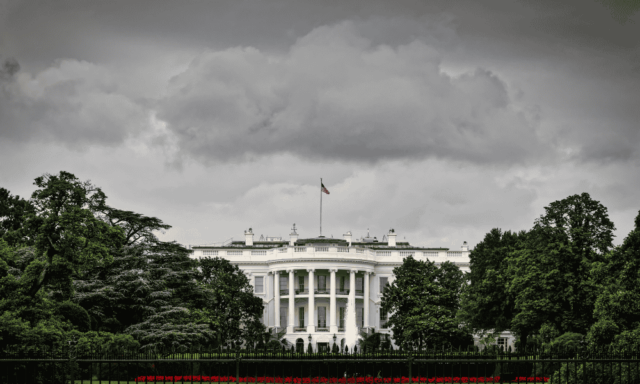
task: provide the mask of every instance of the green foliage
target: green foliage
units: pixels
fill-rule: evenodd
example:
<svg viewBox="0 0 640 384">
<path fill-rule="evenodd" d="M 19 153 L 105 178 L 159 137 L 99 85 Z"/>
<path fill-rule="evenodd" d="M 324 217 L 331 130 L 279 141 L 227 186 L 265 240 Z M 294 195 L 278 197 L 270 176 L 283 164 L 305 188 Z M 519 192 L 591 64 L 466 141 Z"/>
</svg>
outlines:
<svg viewBox="0 0 640 384">
<path fill-rule="evenodd" d="M 106 268 L 97 269 L 83 279 L 75 281 L 77 293 L 75 300 L 89 311 L 94 320 L 96 330 L 115 332 L 123 332 L 133 335 L 146 348 L 163 346 L 168 348 L 184 349 L 193 345 L 209 344 L 214 335 L 207 325 L 198 322 L 198 310 L 193 308 L 195 301 L 202 301 L 201 290 L 196 281 L 196 261 L 190 258 L 188 250 L 177 244 L 157 241 L 153 243 L 140 242 L 123 248 L 122 253 L 114 257 L 114 262 Z"/>
<path fill-rule="evenodd" d="M 77 304 L 69 301 L 65 301 L 58 306 L 56 310 L 57 314 L 61 316 L 63 320 L 67 320 L 73 325 L 81 332 L 86 332 L 90 331 L 91 323 L 88 312 L 84 308 Z"/>
<path fill-rule="evenodd" d="M 514 315 L 515 300 L 507 288 L 511 278 L 507 270 L 508 266 L 507 260 L 512 252 L 522 249 L 527 235 L 526 232 L 514 233 L 509 231 L 503 232 L 499 229 L 492 229 L 485 237 L 470 253 L 470 271 L 467 275 L 469 285 L 465 286 L 461 298 L 461 310 L 459 314 L 460 322 L 464 324 L 475 333 L 493 338 L 493 333 L 498 333 L 511 328 L 511 321 Z"/>
<path fill-rule="evenodd" d="M 550 384 L 562 383 L 563 384 L 600 384 L 604 383 L 611 384 L 619 384 L 636 383 L 640 382 L 640 371 L 638 365 L 634 363 L 615 363 L 615 370 L 604 369 L 602 364 L 572 362 L 562 364 L 559 370 L 553 373 L 549 381 Z"/>
<path fill-rule="evenodd" d="M 203 323 L 208 325 L 212 331 L 216 333 L 216 339 L 224 345 L 245 340 L 253 345 L 264 336 L 265 329 L 262 323 L 263 309 L 262 299 L 253 295 L 253 288 L 245 274 L 241 271 L 237 265 L 232 265 L 227 259 L 206 257 L 199 260 L 199 266 L 200 272 L 197 277 L 204 298 L 201 303 L 204 318 Z"/>
<path fill-rule="evenodd" d="M 588 342 L 600 345 L 609 344 L 621 331 L 637 329 L 640 315 L 640 291 L 637 287 L 640 255 L 640 234 L 632 232 L 622 246 L 612 250 L 614 224 L 609 220 L 606 207 L 591 198 L 586 192 L 553 202 L 546 207 L 544 215 L 536 220 L 532 229 L 527 232 L 513 233 L 492 229 L 470 254 L 469 284 L 462 296 L 462 309 L 459 313 L 460 320 L 476 333 L 489 339 L 498 332 L 509 329 L 517 335 L 521 346 L 532 344 L 540 346 L 564 340 L 565 335 L 587 335 Z"/>
<path fill-rule="evenodd" d="M 63 171 L 58 175 L 46 174 L 35 179 L 34 183 L 38 188 L 32 193 L 31 202 L 34 207 L 34 213 L 25 220 L 25 228 L 34 243 L 36 253 L 45 256 L 45 263 L 41 267 L 41 276 L 33 282 L 28 294 L 35 296 L 43 287 L 48 286 L 63 299 L 69 299 L 73 294 L 73 277 L 79 277 L 91 269 L 109 264 L 112 260 L 112 254 L 124 243 L 122 228 L 110 226 L 101 217 L 107 209 L 105 204 L 106 196 L 100 189 L 87 182 L 81 182 L 72 174 Z"/>
<path fill-rule="evenodd" d="M 640 278 L 640 211 L 635 220 L 635 227 L 624 240 L 622 245 L 607 253 L 603 262 L 594 264 L 591 273 L 599 288 L 599 292 L 595 301 L 594 317 L 598 320 L 591 327 L 588 334 L 588 339 L 590 343 L 601 346 L 611 343 L 618 334 L 635 330 L 640 328 L 640 286 L 638 282 Z"/>
<path fill-rule="evenodd" d="M 171 226 L 163 223 L 163 221 L 157 218 L 145 216 L 141 214 L 130 211 L 126 211 L 115 209 L 110 207 L 106 209 L 106 218 L 112 226 L 122 228 L 124 235 L 124 245 L 127 246 L 144 243 L 149 244 L 155 244 L 159 243 L 154 231 L 170 230 Z"/>
<path fill-rule="evenodd" d="M 33 245 L 32 239 L 30 239 L 24 229 L 27 218 L 34 214 L 34 206 L 28 201 L 23 199 L 18 196 L 12 196 L 7 189 L 0 188 L 0 239 L 4 239 L 9 245 L 15 246 L 20 244 L 25 245 Z"/>
<path fill-rule="evenodd" d="M 391 313 L 388 324 L 392 330 L 396 343 L 408 348 L 420 348 L 426 345 L 457 345 L 470 342 L 468 332 L 460 328 L 456 315 L 459 309 L 460 295 L 466 282 L 463 273 L 452 262 L 446 262 L 438 266 L 433 262 L 417 260 L 411 256 L 404 258 L 402 266 L 394 268 L 395 281 L 384 290 L 381 307 L 384 312 Z"/>
<path fill-rule="evenodd" d="M 368 332 L 363 331 L 359 333 L 361 338 L 359 343 L 361 350 L 369 352 L 377 351 L 380 347 L 381 339 L 381 334 L 377 332 L 368 333 Z"/>
<path fill-rule="evenodd" d="M 536 220 L 533 228 L 527 235 L 522 248 L 509 253 L 507 274 L 511 276 L 508 286 L 508 291 L 514 302 L 511 329 L 517 333 L 524 345 L 529 334 L 536 333 L 544 324 L 549 323 L 561 334 L 568 332 L 586 334 L 594 319 L 593 311 L 598 289 L 590 274 L 594 264 L 603 261 L 612 244 L 614 225 L 608 218 L 607 209 L 598 202 L 591 199 L 587 192 L 554 202 L 545 208 L 545 214 Z"/>
<path fill-rule="evenodd" d="M 97 332 L 93 331 L 85 332 L 80 332 L 75 330 L 68 333 L 68 338 L 76 341 L 77 342 L 76 346 L 79 351 L 101 351 L 105 353 L 116 350 L 137 350 L 141 344 L 130 335 L 126 334 L 114 334 L 106 332 Z"/>
<path fill-rule="evenodd" d="M 549 345 L 553 350 L 578 350 L 583 344 L 584 339 L 584 335 L 576 333 L 568 332 L 554 339 Z"/>
<path fill-rule="evenodd" d="M 4 342 L 38 350 L 43 345 L 63 345 L 72 336 L 87 345 L 123 345 L 149 347 L 161 346 L 180 349 L 195 345 L 211 344 L 217 334 L 226 335 L 223 339 L 251 345 L 263 343 L 264 328 L 261 323 L 262 300 L 253 297 L 251 288 L 244 274 L 233 272 L 233 278 L 216 280 L 217 272 L 203 268 L 208 273 L 205 277 L 197 270 L 198 262 L 190 258 L 190 252 L 178 244 L 159 241 L 155 233 L 171 227 L 159 219 L 106 206 L 106 196 L 101 189 L 65 171 L 55 175 L 44 175 L 35 179 L 36 190 L 28 201 L 12 196 L 4 189 L 0 189 L 0 337 Z M 239 317 L 232 312 L 239 310 L 244 312 Z M 231 316 L 219 316 L 220 312 Z"/>
</svg>

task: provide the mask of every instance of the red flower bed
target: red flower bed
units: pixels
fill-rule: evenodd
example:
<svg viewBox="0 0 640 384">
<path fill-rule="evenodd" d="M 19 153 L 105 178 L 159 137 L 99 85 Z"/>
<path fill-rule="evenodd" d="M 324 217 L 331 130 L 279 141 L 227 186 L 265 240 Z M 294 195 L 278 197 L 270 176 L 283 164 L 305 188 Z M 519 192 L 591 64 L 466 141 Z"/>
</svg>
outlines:
<svg viewBox="0 0 640 384">
<path fill-rule="evenodd" d="M 305 377 L 240 377 L 238 381 L 241 383 L 266 383 L 287 384 L 291 383 L 298 384 L 334 383 L 347 384 L 378 384 L 391 383 L 395 384 L 416 383 L 490 383 L 499 382 L 500 376 L 494 377 L 414 377 L 410 380 L 408 377 L 392 378 L 356 377 L 358 378 L 315 377 L 311 378 Z M 224 382 L 235 382 L 236 378 L 232 376 L 194 376 L 141 376 L 135 379 L 136 382 Z M 547 382 L 549 377 L 519 377 L 513 382 Z"/>
</svg>

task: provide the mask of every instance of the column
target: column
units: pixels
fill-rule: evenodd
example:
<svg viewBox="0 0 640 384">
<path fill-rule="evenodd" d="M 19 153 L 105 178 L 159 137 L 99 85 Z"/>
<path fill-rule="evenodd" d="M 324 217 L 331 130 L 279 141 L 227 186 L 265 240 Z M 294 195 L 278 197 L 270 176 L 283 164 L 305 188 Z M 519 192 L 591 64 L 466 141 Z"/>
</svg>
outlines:
<svg viewBox="0 0 640 384">
<path fill-rule="evenodd" d="M 366 271 L 364 277 L 364 327 L 366 328 L 370 327 L 369 317 L 370 291 L 370 274 L 372 274 L 372 272 L 371 272 Z"/>
<path fill-rule="evenodd" d="M 337 269 L 330 269 L 330 312 L 329 316 L 330 322 L 330 334 L 334 334 L 338 332 L 338 328 L 336 322 L 337 313 L 336 312 L 336 275 Z"/>
<path fill-rule="evenodd" d="M 288 322 L 287 333 L 293 333 L 294 331 L 293 329 L 295 325 L 294 323 L 295 317 L 295 301 L 294 278 L 294 270 L 292 269 L 286 270 L 289 274 L 289 304 Z"/>
<path fill-rule="evenodd" d="M 309 293 L 308 308 L 308 317 L 307 332 L 311 333 L 315 332 L 316 325 L 315 306 L 315 300 L 314 295 L 315 291 L 314 289 L 315 285 L 314 278 L 314 269 L 307 269 L 309 275 L 308 276 L 309 281 L 308 284 Z"/>
<path fill-rule="evenodd" d="M 356 299 L 355 301 L 356 293 L 355 275 L 358 271 L 354 269 L 350 269 L 350 281 L 349 279 L 350 286 L 349 297 L 347 303 L 347 313 L 354 313 L 355 315 L 356 305 Z M 357 313 L 355 317 L 357 320 Z"/>
<path fill-rule="evenodd" d="M 274 326 L 278 328 L 281 326 L 280 321 L 280 280 L 279 271 L 274 271 L 273 275 L 274 277 L 274 290 L 275 320 Z"/>
</svg>

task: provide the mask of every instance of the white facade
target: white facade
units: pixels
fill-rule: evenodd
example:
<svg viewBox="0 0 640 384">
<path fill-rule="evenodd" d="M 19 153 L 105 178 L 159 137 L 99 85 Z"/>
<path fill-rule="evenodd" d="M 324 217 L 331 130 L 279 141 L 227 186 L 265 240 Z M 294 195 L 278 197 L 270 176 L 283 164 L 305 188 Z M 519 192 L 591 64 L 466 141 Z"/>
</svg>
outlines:
<svg viewBox="0 0 640 384">
<path fill-rule="evenodd" d="M 407 242 L 396 241 L 396 233 L 392 230 L 380 241 L 370 237 L 353 240 L 350 232 L 344 235 L 344 239 L 318 238 L 299 239 L 294 227 L 289 239 L 271 238 L 254 241 L 252 229 L 245 231 L 245 241 L 234 241 L 213 246 L 192 246 L 192 257 L 218 256 L 228 260 L 246 273 L 254 287 L 255 295 L 263 299 L 264 307 L 264 323 L 267 327 L 280 329 L 287 327 L 286 339 L 294 344 L 301 339 L 306 350 L 310 335 L 314 350 L 332 345 L 334 334 L 338 343 L 344 338 L 344 323 L 349 292 L 355 291 L 355 305 L 358 329 L 370 329 L 389 334 L 380 306 L 382 297 L 381 288 L 386 280 L 389 284 L 394 280 L 393 269 L 401 264 L 404 258 L 410 255 L 419 260 L 429 260 L 439 263 L 450 261 L 459 266 L 462 271 L 469 272 L 469 249 L 465 241 L 460 250 L 413 247 Z"/>
</svg>

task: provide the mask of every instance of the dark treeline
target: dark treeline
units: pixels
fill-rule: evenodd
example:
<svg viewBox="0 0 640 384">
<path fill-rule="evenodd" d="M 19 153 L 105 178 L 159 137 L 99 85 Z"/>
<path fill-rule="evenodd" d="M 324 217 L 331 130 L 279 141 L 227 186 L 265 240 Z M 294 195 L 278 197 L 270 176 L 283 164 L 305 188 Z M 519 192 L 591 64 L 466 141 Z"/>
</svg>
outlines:
<svg viewBox="0 0 640 384">
<path fill-rule="evenodd" d="M 519 346 L 535 347 L 546 346 L 568 347 L 589 346 L 594 347 L 637 348 L 640 341 L 640 226 L 640 213 L 635 220 L 635 227 L 620 246 L 612 246 L 614 225 L 609 219 L 606 207 L 591 198 L 586 192 L 551 203 L 529 231 L 516 232 L 492 229 L 470 254 L 470 270 L 467 286 L 462 294 L 460 319 L 472 332 L 481 334 L 491 341 L 499 331 L 510 330 L 516 334 Z"/>
<path fill-rule="evenodd" d="M 0 188 L 0 340 L 2 344 L 16 346 L 27 351 L 36 351 L 43 346 L 56 347 L 76 339 L 78 346 L 143 348 L 159 347 L 178 350 L 201 346 L 209 347 L 264 344 L 277 337 L 267 334 L 261 321 L 263 308 L 261 299 L 254 296 L 252 286 L 238 267 L 218 258 L 190 259 L 188 250 L 176 243 L 160 241 L 154 233 L 171 228 L 160 219 L 108 206 L 106 196 L 101 189 L 66 172 L 55 175 L 44 175 L 35 179 L 36 190 L 28 200 Z"/>
</svg>

